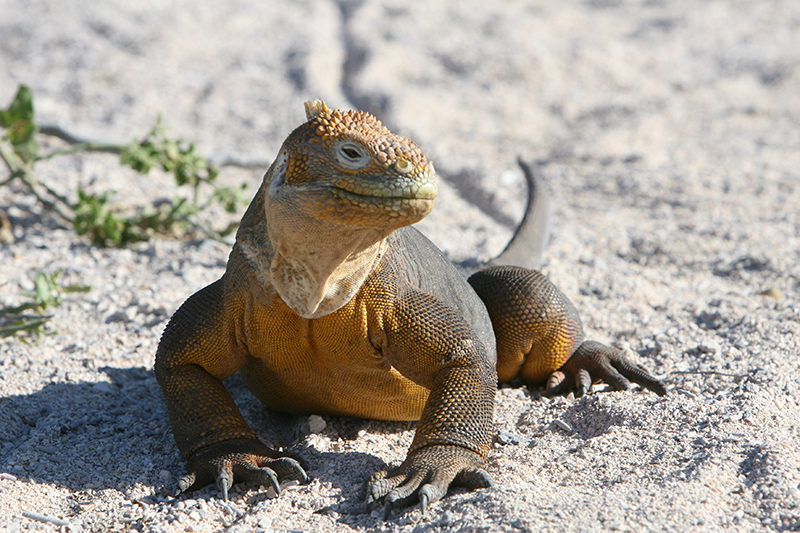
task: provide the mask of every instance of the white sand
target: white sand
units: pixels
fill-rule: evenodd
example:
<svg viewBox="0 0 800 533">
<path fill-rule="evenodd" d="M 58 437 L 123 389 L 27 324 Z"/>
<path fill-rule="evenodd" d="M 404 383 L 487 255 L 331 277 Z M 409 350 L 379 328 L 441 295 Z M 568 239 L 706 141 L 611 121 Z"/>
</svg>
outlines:
<svg viewBox="0 0 800 533">
<path fill-rule="evenodd" d="M 452 494 L 423 515 L 413 508 L 383 522 L 363 506 L 358 487 L 371 472 L 402 460 L 414 426 L 330 418 L 323 433 L 307 435 L 307 419 L 265 412 L 235 378 L 230 385 L 244 414 L 266 441 L 293 448 L 308 461 L 313 481 L 271 500 L 259 488 L 240 486 L 225 505 L 212 487 L 175 500 L 165 496 L 185 468 L 174 444 L 151 365 L 158 338 L 169 316 L 184 299 L 222 273 L 229 249 L 213 242 L 156 241 L 126 250 L 97 250 L 55 221 L 18 188 L 0 187 L 0 208 L 12 221 L 15 243 L 0 245 L 0 306 L 17 304 L 35 271 L 63 269 L 65 282 L 92 284 L 90 293 L 65 295 L 46 336 L 33 345 L 0 338 L 0 532 L 58 528 L 23 516 L 23 512 L 44 514 L 67 522 L 69 531 L 215 531 L 228 526 L 234 531 L 783 531 L 800 530 L 800 354 L 800 4 L 794 0 L 756 1 L 413 2 L 385 1 L 158 2 L 0 1 L 0 106 L 10 101 L 20 82 L 33 87 L 39 120 L 62 122 L 89 136 L 124 141 L 147 131 L 159 111 L 175 134 L 198 144 L 201 153 L 270 160 L 287 134 L 303 120 L 302 101 L 320 96 L 333 106 L 367 108 L 396 132 L 414 138 L 434 161 L 441 177 L 441 200 L 421 228 L 456 260 L 486 259 L 501 251 L 522 211 L 523 184 L 514 162 L 518 154 L 535 163 L 552 190 L 555 226 L 544 271 L 576 302 L 591 337 L 626 348 L 628 355 L 671 383 L 665 399 L 640 391 L 543 400 L 523 389 L 503 389 L 497 394 L 496 427 L 502 438 L 489 458 L 495 489 Z M 119 168 L 111 155 L 63 158 L 39 167 L 42 178 L 66 195 L 80 185 L 94 190 L 117 189 L 122 204 L 173 196 L 170 179 L 156 174 L 145 179 Z M 221 180 L 256 187 L 265 167 L 255 172 L 226 169 Z"/>
</svg>

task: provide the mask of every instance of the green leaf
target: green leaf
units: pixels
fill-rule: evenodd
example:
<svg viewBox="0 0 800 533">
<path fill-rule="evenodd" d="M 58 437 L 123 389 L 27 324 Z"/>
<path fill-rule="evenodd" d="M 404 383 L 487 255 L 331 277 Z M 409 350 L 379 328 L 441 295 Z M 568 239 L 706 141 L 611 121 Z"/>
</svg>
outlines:
<svg viewBox="0 0 800 533">
<path fill-rule="evenodd" d="M 79 235 L 88 235 L 94 244 L 101 246 L 120 246 L 136 240 L 131 233 L 131 224 L 111 211 L 107 204 L 109 198 L 115 191 L 108 191 L 96 195 L 78 189 L 78 201 L 73 207 L 74 211 L 73 226 Z"/>
<path fill-rule="evenodd" d="M 57 277 L 60 273 L 60 271 L 54 274 L 49 274 L 42 272 L 38 272 L 34 278 L 34 291 L 36 300 L 40 303 L 41 310 L 51 307 L 57 307 L 61 305 L 61 301 L 56 280 Z"/>
<path fill-rule="evenodd" d="M 60 290 L 65 293 L 86 293 L 91 291 L 92 287 L 91 285 L 74 284 L 70 285 L 60 285 Z"/>
<path fill-rule="evenodd" d="M 34 277 L 34 290 L 21 292 L 32 300 L 16 307 L 0 307 L 0 337 L 15 335 L 26 331 L 35 338 L 40 334 L 49 334 L 43 329 L 46 323 L 53 315 L 41 315 L 46 308 L 59 306 L 63 303 L 60 297 L 60 292 L 87 292 L 91 288 L 84 285 L 72 285 L 64 286 L 57 282 L 63 270 L 59 270 L 53 273 L 48 273 L 41 271 L 37 272 Z M 37 314 L 23 314 L 27 311 L 32 311 Z M 24 338 L 19 337 L 22 342 L 27 342 Z"/>
<path fill-rule="evenodd" d="M 43 332 L 42 327 L 48 321 L 50 317 L 43 318 L 37 318 L 28 320 L 24 318 L 13 322 L 10 326 L 6 326 L 0 327 L 0 337 L 15 335 L 20 332 L 26 331 L 30 331 L 35 334 Z"/>
<path fill-rule="evenodd" d="M 195 147 L 192 143 L 185 147 L 181 139 L 172 139 L 167 136 L 167 128 L 163 126 L 159 115 L 154 126 L 144 139 L 134 141 L 122 150 L 119 163 L 129 166 L 141 174 L 146 174 L 153 168 L 158 166 L 166 172 L 172 173 L 178 186 L 189 185 L 196 189 L 203 182 L 210 183 L 214 181 L 218 174 L 218 170 L 203 157 L 195 152 Z"/>
<path fill-rule="evenodd" d="M 19 121 L 33 122 L 34 117 L 32 92 L 26 85 L 20 85 L 14 99 L 7 109 L 0 111 L 0 126 L 7 128 L 12 126 Z"/>
<path fill-rule="evenodd" d="M 224 208 L 226 212 L 231 213 L 235 212 L 239 204 L 243 204 L 246 200 L 244 194 L 247 187 L 247 183 L 243 183 L 234 188 L 225 186 L 221 187 L 217 187 L 214 193 L 213 198 Z"/>
<path fill-rule="evenodd" d="M 38 132 L 38 128 L 34 123 L 33 95 L 30 89 L 24 85 L 20 85 L 15 97 L 7 109 L 0 110 L 0 126 L 6 128 L 5 136 L 13 146 L 15 152 L 24 162 L 29 163 L 36 159 L 38 151 L 38 144 L 35 137 Z"/>
</svg>

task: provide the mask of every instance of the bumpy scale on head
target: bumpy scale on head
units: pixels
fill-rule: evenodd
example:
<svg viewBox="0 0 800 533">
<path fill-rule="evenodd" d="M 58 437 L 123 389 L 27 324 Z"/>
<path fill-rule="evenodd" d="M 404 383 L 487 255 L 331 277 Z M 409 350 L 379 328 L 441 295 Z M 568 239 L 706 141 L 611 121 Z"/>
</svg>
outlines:
<svg viewBox="0 0 800 533">
<path fill-rule="evenodd" d="M 434 182 L 435 170 L 416 144 L 410 139 L 393 134 L 372 115 L 362 111 L 349 111 L 331 110 L 320 100 L 306 102 L 306 113 L 309 121 L 295 130 L 286 141 L 281 156 L 285 161 L 281 183 L 303 188 L 304 198 L 294 197 L 317 217 L 341 224 L 370 225 L 385 223 L 399 227 L 417 222 L 430 212 L 438 190 Z"/>
</svg>

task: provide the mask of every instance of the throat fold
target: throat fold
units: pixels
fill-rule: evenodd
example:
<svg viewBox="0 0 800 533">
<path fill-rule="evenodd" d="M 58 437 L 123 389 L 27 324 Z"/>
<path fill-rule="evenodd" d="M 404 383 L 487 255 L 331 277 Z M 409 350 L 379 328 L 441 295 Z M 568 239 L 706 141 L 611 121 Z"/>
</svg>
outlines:
<svg viewBox="0 0 800 533">
<path fill-rule="evenodd" d="M 284 302 L 302 317 L 311 319 L 331 314 L 345 305 L 353 298 L 381 258 L 387 247 L 385 239 L 378 235 L 316 235 L 309 235 L 302 244 L 296 238 L 278 237 L 272 240 L 275 250 L 270 266 L 270 277 L 273 285 Z"/>
</svg>

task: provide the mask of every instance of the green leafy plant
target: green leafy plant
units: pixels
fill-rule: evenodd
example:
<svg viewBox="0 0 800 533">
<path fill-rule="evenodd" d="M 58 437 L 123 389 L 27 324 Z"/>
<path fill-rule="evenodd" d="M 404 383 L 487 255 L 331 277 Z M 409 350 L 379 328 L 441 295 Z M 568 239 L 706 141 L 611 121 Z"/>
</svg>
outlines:
<svg viewBox="0 0 800 533">
<path fill-rule="evenodd" d="M 37 157 L 38 147 L 35 137 L 39 129 L 34 125 L 33 97 L 29 88 L 25 86 L 20 86 L 16 96 L 8 108 L 0 111 L 0 126 L 6 129 L 5 137 L 10 141 L 18 157 L 25 163 L 34 161 Z"/>
<path fill-rule="evenodd" d="M 0 110 L 0 125 L 6 130 L 0 142 L 0 155 L 10 172 L 10 177 L 0 182 L 0 186 L 16 181 L 21 182 L 39 201 L 44 207 L 66 222 L 71 224 L 78 234 L 87 236 L 95 244 L 101 246 L 124 246 L 134 242 L 148 240 L 155 235 L 179 235 L 198 231 L 209 238 L 221 241 L 237 227 L 235 223 L 222 228 L 209 228 L 196 221 L 195 215 L 215 204 L 232 213 L 244 202 L 245 183 L 238 187 L 219 186 L 216 182 L 219 170 L 205 158 L 197 153 L 194 145 L 169 137 L 160 117 L 147 135 L 126 145 L 81 141 L 62 134 L 58 136 L 71 142 L 70 146 L 40 155 L 37 135 L 48 132 L 37 127 L 34 121 L 33 95 L 29 88 L 22 85 L 7 109 Z M 110 202 L 115 191 L 90 193 L 80 188 L 76 191 L 76 199 L 72 200 L 50 187 L 35 174 L 33 168 L 38 161 L 80 152 L 107 152 L 119 155 L 121 164 L 129 167 L 141 174 L 146 174 L 156 167 L 172 175 L 180 193 L 170 201 L 141 206 L 132 213 L 124 212 Z"/>
<path fill-rule="evenodd" d="M 27 297 L 29 301 L 15 307 L 0 307 L 0 336 L 11 336 L 26 332 L 35 337 L 45 332 L 44 327 L 47 321 L 51 319 L 52 315 L 45 314 L 45 311 L 62 305 L 61 293 L 88 292 L 92 287 L 85 285 L 63 285 L 58 282 L 62 269 L 54 273 L 37 272 L 33 279 L 34 289 L 29 291 L 22 291 L 23 296 Z"/>
</svg>

